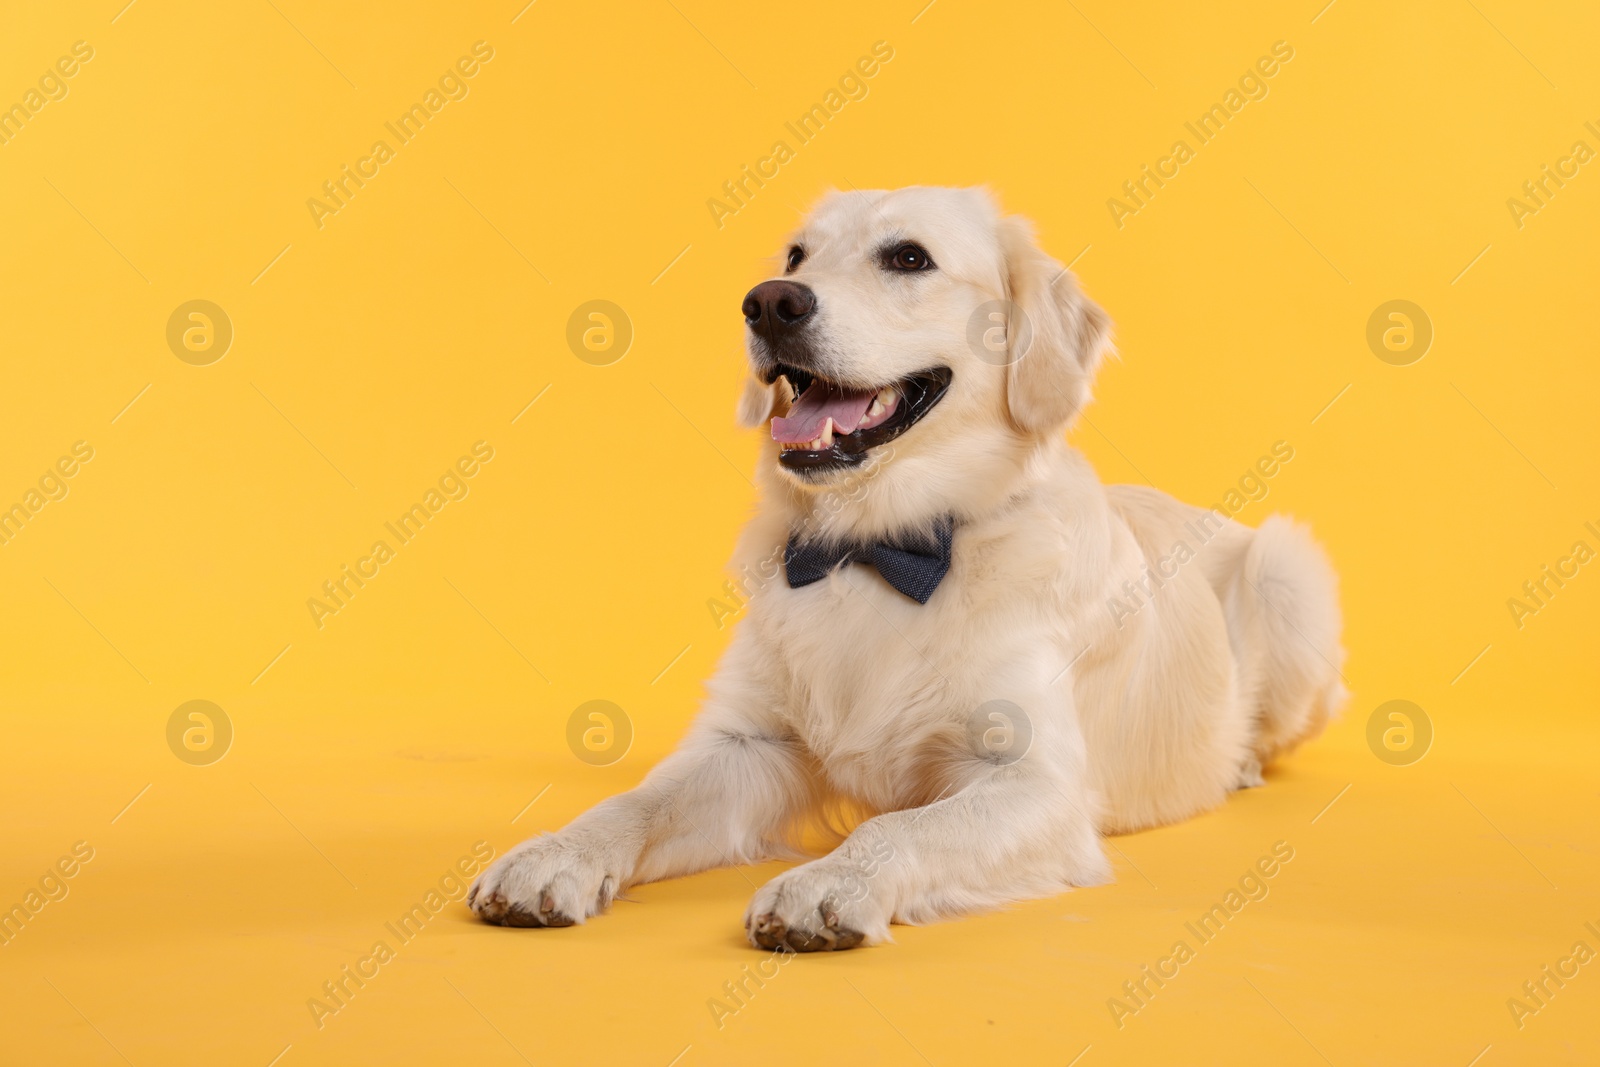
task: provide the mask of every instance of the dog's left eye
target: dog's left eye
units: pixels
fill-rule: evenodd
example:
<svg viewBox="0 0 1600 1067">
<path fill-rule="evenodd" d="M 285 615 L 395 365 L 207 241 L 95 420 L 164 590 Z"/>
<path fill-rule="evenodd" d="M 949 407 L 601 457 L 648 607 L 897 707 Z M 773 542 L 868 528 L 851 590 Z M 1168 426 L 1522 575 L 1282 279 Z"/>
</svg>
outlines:
<svg viewBox="0 0 1600 1067">
<path fill-rule="evenodd" d="M 804 260 L 806 255 L 804 250 L 801 246 L 795 245 L 789 251 L 787 261 L 787 271 L 791 272 L 797 268 Z"/>
<path fill-rule="evenodd" d="M 933 269 L 934 265 L 927 252 L 917 244 L 907 243 L 893 250 L 886 258 L 885 265 L 892 270 L 913 272 Z"/>
</svg>

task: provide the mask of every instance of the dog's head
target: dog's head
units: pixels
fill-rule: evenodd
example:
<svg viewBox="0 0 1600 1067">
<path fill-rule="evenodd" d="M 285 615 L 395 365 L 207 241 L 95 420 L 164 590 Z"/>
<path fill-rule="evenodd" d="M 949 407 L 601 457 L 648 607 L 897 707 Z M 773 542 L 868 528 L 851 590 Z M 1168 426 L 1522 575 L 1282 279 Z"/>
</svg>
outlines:
<svg viewBox="0 0 1600 1067">
<path fill-rule="evenodd" d="M 783 249 L 780 276 L 756 285 L 742 301 L 752 373 L 740 403 L 739 420 L 748 427 L 770 421 L 778 468 L 795 488 L 820 489 L 842 484 L 893 448 L 893 466 L 949 478 L 984 475 L 983 455 L 1018 455 L 1018 447 L 1058 435 L 1088 400 L 1090 382 L 1108 346 L 1109 322 L 1101 309 L 1082 295 L 1066 269 L 1036 247 L 1027 222 L 1001 215 L 985 190 L 913 187 L 895 191 L 833 193 L 824 198 Z"/>
</svg>

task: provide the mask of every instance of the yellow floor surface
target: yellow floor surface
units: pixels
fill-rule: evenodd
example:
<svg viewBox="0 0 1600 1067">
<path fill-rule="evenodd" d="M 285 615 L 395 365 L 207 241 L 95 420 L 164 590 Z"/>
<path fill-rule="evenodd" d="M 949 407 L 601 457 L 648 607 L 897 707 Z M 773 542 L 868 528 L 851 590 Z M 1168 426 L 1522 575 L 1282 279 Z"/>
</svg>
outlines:
<svg viewBox="0 0 1600 1067">
<path fill-rule="evenodd" d="M 0 1064 L 304 1066 L 365 1064 L 1296 1064 L 1489 1066 L 1600 1063 L 1599 495 L 1595 305 L 1600 229 L 1600 20 L 1584 6 L 1472 2 L 1002 5 L 950 0 L 786 6 L 683 1 L 342 5 L 103 0 L 8 7 L 2 20 L 0 123 L 0 668 Z M 758 434 L 737 430 L 742 297 L 819 192 L 915 184 L 989 184 L 1111 314 L 1120 346 L 1074 439 L 1108 481 L 1149 482 L 1200 505 L 1236 498 L 1241 522 L 1283 510 L 1311 523 L 1341 572 L 1352 699 L 1341 721 L 1250 790 L 1194 821 L 1107 842 L 1117 882 L 925 929 L 869 951 L 778 960 L 743 944 L 739 918 L 773 864 L 646 886 L 582 929 L 505 931 L 470 921 L 459 873 L 636 782 L 680 737 L 739 617 L 724 593 L 724 561 L 753 500 Z M 568 739 L 573 715 L 594 699 L 616 705 L 600 754 Z M 1294 453 L 1269 479 L 1250 472 L 1281 441 Z M 421 533 L 390 529 L 422 503 Z"/>
<path fill-rule="evenodd" d="M 933 928 L 896 928 L 896 943 L 873 950 L 778 960 L 745 944 L 739 920 L 750 893 L 780 865 L 724 871 L 634 890 L 611 914 L 578 929 L 517 931 L 480 926 L 455 902 L 414 932 L 399 925 L 482 839 L 504 849 L 524 830 L 556 826 L 636 775 L 572 769 L 567 759 L 497 753 L 499 724 L 415 727 L 398 751 L 333 722 L 279 728 L 266 701 L 239 713 L 257 742 L 202 776 L 146 758 L 154 785 L 113 823 L 141 785 L 126 753 L 20 768 L 8 775 L 4 802 L 27 847 L 8 846 L 4 873 L 15 897 L 82 839 L 95 855 L 4 951 L 0 980 L 8 1010 L 0 1062 L 108 1064 L 280 1064 L 573 1063 L 705 1064 L 796 1063 L 1109 1063 L 1469 1064 L 1571 1064 L 1594 1063 L 1600 981 L 1591 962 L 1521 1023 L 1508 1007 L 1579 943 L 1598 944 L 1600 878 L 1592 760 L 1520 750 L 1497 758 L 1440 752 L 1406 772 L 1376 764 L 1350 722 L 1267 785 L 1190 824 L 1113 841 L 1117 883 Z M 1218 932 L 1201 922 L 1282 841 L 1293 853 Z M 130 715 L 114 732 L 112 750 L 142 746 Z M 67 753 L 59 733 L 38 731 L 30 751 Z M 1194 952 L 1188 963 L 1162 963 L 1181 940 Z M 1143 981 L 1153 995 L 1131 1000 L 1122 984 Z M 1178 972 L 1157 988 L 1145 966 Z M 344 996 L 333 1001 L 322 983 L 344 981 Z M 358 967 L 374 975 L 358 985 L 344 976 Z M 368 963 L 381 941 L 393 960 Z"/>
</svg>

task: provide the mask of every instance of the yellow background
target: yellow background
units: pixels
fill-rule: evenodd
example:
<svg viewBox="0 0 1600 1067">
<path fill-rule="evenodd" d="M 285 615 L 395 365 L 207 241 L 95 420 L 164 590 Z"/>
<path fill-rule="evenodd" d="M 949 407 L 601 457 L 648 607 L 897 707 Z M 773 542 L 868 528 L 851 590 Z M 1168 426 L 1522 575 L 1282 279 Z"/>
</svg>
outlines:
<svg viewBox="0 0 1600 1067">
<path fill-rule="evenodd" d="M 0 553 L 2 904 L 9 908 L 78 840 L 96 855 L 0 954 L 0 1062 L 97 1064 L 756 1063 L 1584 1063 L 1600 1057 L 1600 963 L 1591 963 L 1519 1030 L 1505 1002 L 1600 923 L 1596 702 L 1600 564 L 1591 563 L 1519 630 L 1505 602 L 1600 523 L 1594 326 L 1600 163 L 1591 162 L 1519 230 L 1505 202 L 1600 123 L 1592 10 L 1491 0 L 1204 5 L 935 3 L 759 5 L 692 0 L 319 6 L 302 0 L 8 5 L 0 38 L 0 104 L 19 99 L 79 39 L 95 56 L 0 152 L 1 504 L 10 506 L 80 439 L 96 454 Z M 826 188 L 988 183 L 1113 315 L 1121 346 L 1075 439 L 1109 481 L 1142 481 L 1212 504 L 1278 439 L 1296 451 L 1243 521 L 1283 509 L 1311 522 L 1342 573 L 1352 700 L 1343 719 L 1269 779 L 1205 818 L 1113 842 L 1117 884 L 898 935 L 892 947 L 793 961 L 719 1028 L 706 1002 L 763 957 L 741 943 L 741 909 L 776 864 L 648 886 L 584 929 L 521 932 L 480 926 L 453 904 L 318 1030 L 306 1005 L 480 839 L 501 850 L 634 783 L 680 737 L 729 634 L 707 611 L 752 492 L 757 436 L 732 425 L 742 360 L 739 304 L 804 208 Z M 305 604 L 480 439 L 496 454 L 428 528 L 319 631 Z M 1106 1005 L 1280 839 L 1296 850 L 1271 887 L 1119 1030 Z M 1105 205 L 1281 39 L 1295 58 L 1120 230 Z M 705 204 L 882 39 L 895 56 L 745 207 L 718 229 Z M 495 57 L 320 230 L 305 205 L 481 39 Z M 1364 341 L 1368 315 L 1391 298 L 1417 302 L 1436 330 L 1427 357 L 1405 368 L 1380 363 Z M 626 708 L 636 737 L 623 760 L 597 769 L 567 749 L 567 716 L 591 698 Z M 1367 716 L 1390 698 L 1417 702 L 1437 734 L 1420 763 L 1391 767 L 1367 748 Z M 168 716 L 194 698 L 225 708 L 236 735 L 220 763 L 187 766 L 166 745 Z M 567 316 L 593 298 L 623 306 L 636 334 L 620 362 L 593 367 L 567 348 Z M 167 318 L 192 298 L 224 307 L 236 336 L 220 362 L 192 367 L 167 348 Z"/>
</svg>

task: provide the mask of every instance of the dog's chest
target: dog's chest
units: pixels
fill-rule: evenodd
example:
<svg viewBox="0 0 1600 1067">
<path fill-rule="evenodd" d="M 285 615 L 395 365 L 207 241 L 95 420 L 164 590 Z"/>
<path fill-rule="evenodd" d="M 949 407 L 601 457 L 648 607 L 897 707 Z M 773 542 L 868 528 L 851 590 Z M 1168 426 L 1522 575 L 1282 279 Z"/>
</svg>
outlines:
<svg viewBox="0 0 1600 1067">
<path fill-rule="evenodd" d="M 916 764 L 930 737 L 945 729 L 978 684 L 985 668 L 979 657 L 959 653 L 974 646 L 965 633 L 968 623 L 955 585 L 938 589 L 924 606 L 893 589 L 869 564 L 844 564 L 819 582 L 799 589 L 781 588 L 763 606 L 761 625 L 765 653 L 778 661 L 788 682 L 790 721 L 838 788 L 848 793 L 877 801 L 893 798 L 919 777 Z"/>
</svg>

